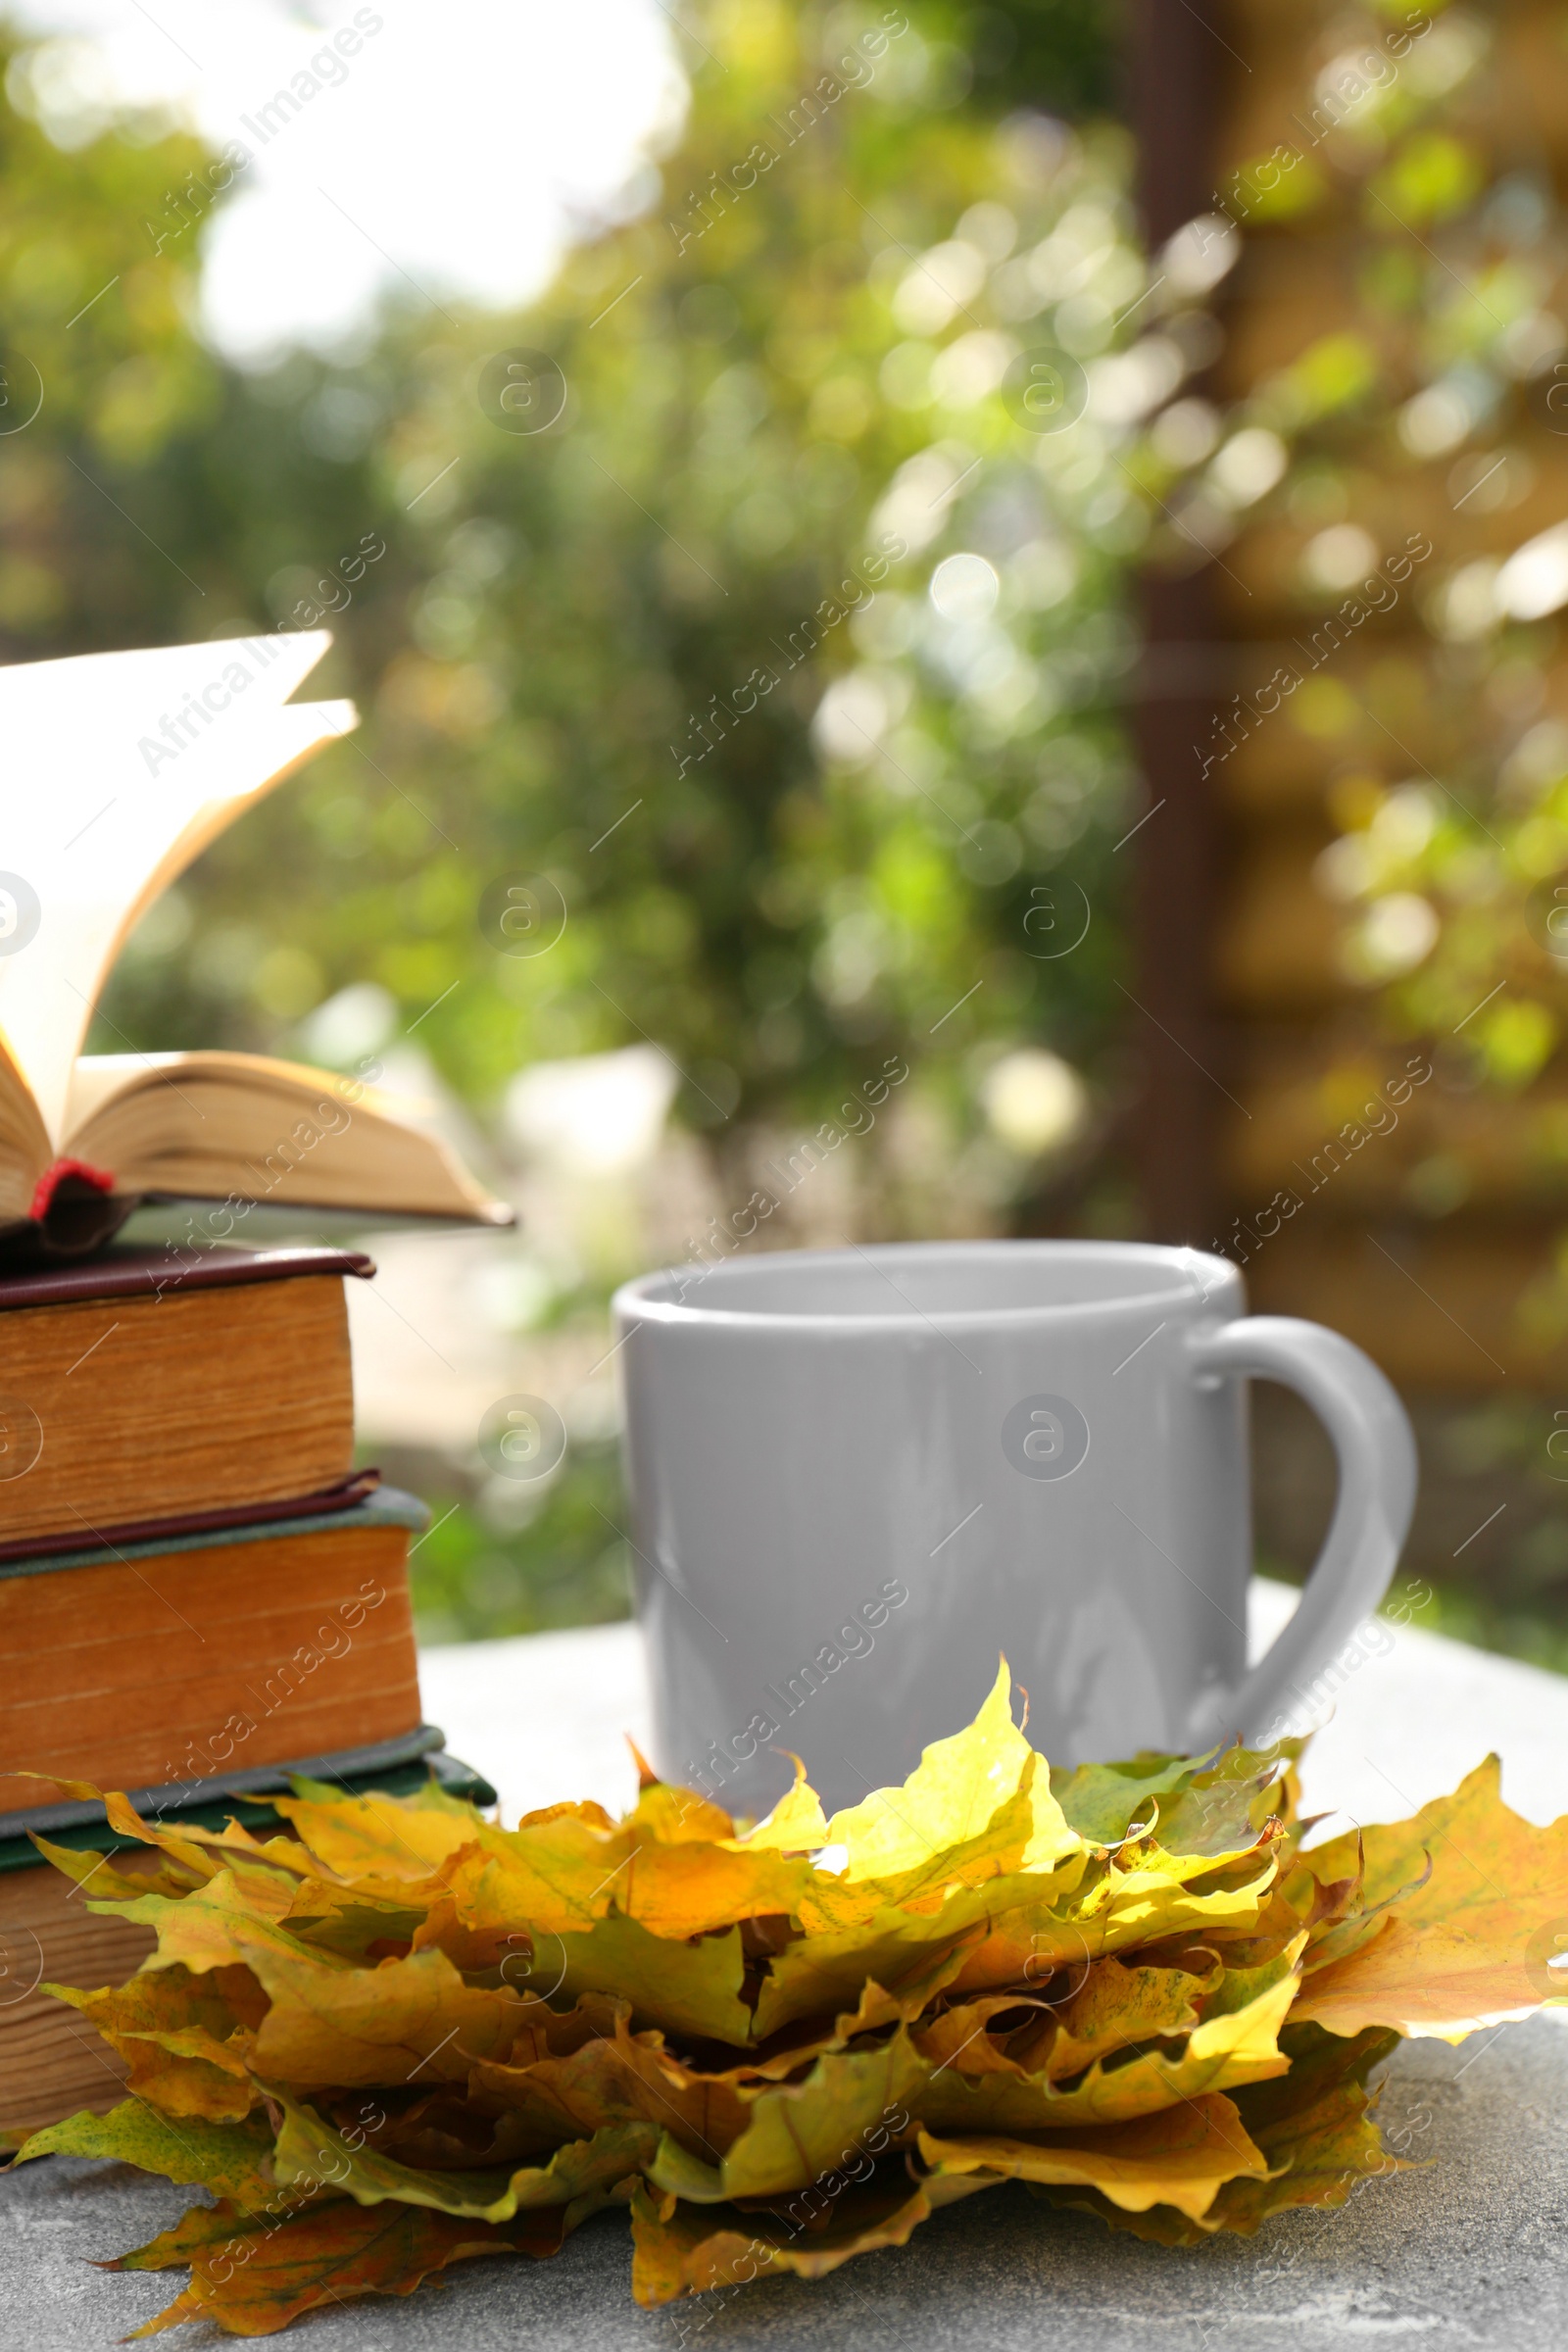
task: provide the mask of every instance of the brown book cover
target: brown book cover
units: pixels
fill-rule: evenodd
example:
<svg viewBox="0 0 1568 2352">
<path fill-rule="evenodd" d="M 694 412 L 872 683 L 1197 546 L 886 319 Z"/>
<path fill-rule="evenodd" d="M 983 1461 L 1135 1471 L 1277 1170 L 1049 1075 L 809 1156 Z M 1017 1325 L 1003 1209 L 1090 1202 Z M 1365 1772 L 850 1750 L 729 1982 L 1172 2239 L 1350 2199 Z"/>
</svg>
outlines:
<svg viewBox="0 0 1568 2352">
<path fill-rule="evenodd" d="M 113 1547 L 98 1546 L 0 1565 L 0 1654 L 24 1664 L 0 1718 L 0 1819 L 67 1797 L 66 1781 L 85 1780 L 100 1788 L 150 1788 L 402 1737 L 421 1720 L 407 1566 L 410 1537 L 429 1524 L 424 1505 L 390 1489 L 349 1508 Z"/>
<path fill-rule="evenodd" d="M 203 1513 L 212 1525 L 305 1496 L 327 1508 L 353 1472 L 353 1397 L 344 1277 L 368 1278 L 374 1265 L 362 1253 L 328 1249 L 212 1249 L 200 1252 L 113 1249 L 91 1259 L 0 1277 L 0 1560 L 132 1536 Z"/>
<path fill-rule="evenodd" d="M 372 1466 L 358 1470 L 317 1493 L 181 1513 L 100 1528 L 83 1525 L 49 1536 L 16 1539 L 0 1545 L 0 1572 L 10 1565 L 31 1561 L 44 1562 L 90 1547 L 110 1552 L 136 1544 L 163 1544 L 174 1539 L 254 1524 L 278 1522 L 351 1508 L 376 1491 L 382 1476 L 378 1468 Z"/>
<path fill-rule="evenodd" d="M 161 1298 L 181 1293 L 284 1280 L 308 1274 L 372 1277 L 375 1264 L 365 1252 L 315 1247 L 288 1247 L 255 1250 L 225 1244 L 214 1244 L 198 1250 L 113 1246 L 87 1259 L 0 1273 L 0 1311 L 103 1298 Z"/>
</svg>

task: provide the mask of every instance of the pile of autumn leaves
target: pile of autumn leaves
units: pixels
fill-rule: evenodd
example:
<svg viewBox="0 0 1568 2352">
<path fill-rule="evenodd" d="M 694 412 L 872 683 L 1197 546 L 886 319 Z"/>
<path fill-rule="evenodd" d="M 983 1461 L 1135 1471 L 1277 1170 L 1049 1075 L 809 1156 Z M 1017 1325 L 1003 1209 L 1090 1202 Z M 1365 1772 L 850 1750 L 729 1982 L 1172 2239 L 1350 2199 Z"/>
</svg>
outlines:
<svg viewBox="0 0 1568 2352">
<path fill-rule="evenodd" d="M 93 1906 L 154 1929 L 158 1948 L 120 1990 L 62 1991 L 129 2065 L 126 2101 L 35 2133 L 21 2152 L 118 2156 L 214 2196 L 118 2268 L 190 2267 L 190 2284 L 141 2334 L 201 2318 L 247 2335 L 271 2331 L 317 2304 L 367 2291 L 408 2293 L 431 2271 L 479 2254 L 552 2255 L 577 2224 L 608 2203 L 630 2206 L 636 2298 L 654 2305 L 783 2270 L 820 2277 L 854 2254 L 900 2243 L 937 2208 L 1007 2180 L 1169 2245 L 1256 2228 L 1285 2207 L 1339 2204 L 1368 2173 L 1387 2170 L 1365 2082 L 1402 2033 L 1449 2036 L 1533 2011 L 1553 1988 L 1544 1956 L 1568 1904 L 1568 1822 L 1538 1832 L 1500 1805 L 1494 1761 L 1414 1820 L 1300 1851 L 1287 1770 L 1243 1750 L 1053 1774 L 1013 1725 L 1005 1672 L 972 1728 L 930 1748 L 909 1781 L 827 1821 L 803 1778 L 764 1825 L 741 1836 L 718 1807 L 651 1779 L 619 1824 L 592 1803 L 550 1807 L 506 1833 L 442 1793 L 343 1799 L 315 1785 L 279 1804 L 291 1837 L 145 1828 L 118 1797 L 109 1817 L 162 1851 L 151 1877 L 46 1845 Z"/>
</svg>

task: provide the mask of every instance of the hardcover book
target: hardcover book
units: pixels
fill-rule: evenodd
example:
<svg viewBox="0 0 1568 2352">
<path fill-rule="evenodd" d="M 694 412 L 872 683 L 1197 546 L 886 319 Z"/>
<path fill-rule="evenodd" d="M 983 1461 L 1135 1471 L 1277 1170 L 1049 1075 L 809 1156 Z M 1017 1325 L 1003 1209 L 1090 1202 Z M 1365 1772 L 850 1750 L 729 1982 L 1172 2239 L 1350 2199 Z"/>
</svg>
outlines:
<svg viewBox="0 0 1568 2352">
<path fill-rule="evenodd" d="M 410 1537 L 429 1524 L 423 1504 L 385 1488 L 348 1508 L 0 1562 L 0 1649 L 11 1685 L 0 1720 L 0 1818 L 71 1795 L 71 1781 L 127 1789 L 163 1787 L 406 1736 L 418 1728 L 420 1712 L 407 1564 Z"/>
<path fill-rule="evenodd" d="M 370 1277 L 373 1263 L 361 1253 L 310 1248 L 258 1252 L 216 1247 L 193 1257 L 113 1247 L 95 1256 L 0 1277 L 0 1559 L 134 1540 L 200 1513 L 209 1524 L 268 1515 L 354 1498 L 352 1375 L 343 1279 Z"/>
</svg>

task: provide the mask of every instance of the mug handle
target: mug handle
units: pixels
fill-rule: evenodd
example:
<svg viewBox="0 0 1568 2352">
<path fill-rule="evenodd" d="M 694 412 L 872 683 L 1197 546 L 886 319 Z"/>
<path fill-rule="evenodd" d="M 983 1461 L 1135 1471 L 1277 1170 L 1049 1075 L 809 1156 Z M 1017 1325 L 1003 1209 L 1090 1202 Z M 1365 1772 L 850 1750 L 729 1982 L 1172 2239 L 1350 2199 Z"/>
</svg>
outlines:
<svg viewBox="0 0 1568 2352">
<path fill-rule="evenodd" d="M 1419 1469 L 1413 1432 L 1396 1390 L 1369 1357 L 1339 1334 L 1303 1319 L 1258 1315 L 1195 1334 L 1188 1348 L 1194 1376 L 1201 1387 L 1218 1387 L 1226 1377 L 1268 1377 L 1296 1391 L 1317 1414 L 1334 1444 L 1339 1473 L 1337 1500 L 1328 1533 L 1296 1613 L 1268 1650 L 1233 1691 L 1205 1691 L 1189 1718 L 1188 1736 L 1196 1751 L 1238 1738 L 1276 1737 L 1281 1702 L 1295 1687 L 1310 1681 L 1376 1608 L 1389 1587 L 1411 1520 Z"/>
</svg>

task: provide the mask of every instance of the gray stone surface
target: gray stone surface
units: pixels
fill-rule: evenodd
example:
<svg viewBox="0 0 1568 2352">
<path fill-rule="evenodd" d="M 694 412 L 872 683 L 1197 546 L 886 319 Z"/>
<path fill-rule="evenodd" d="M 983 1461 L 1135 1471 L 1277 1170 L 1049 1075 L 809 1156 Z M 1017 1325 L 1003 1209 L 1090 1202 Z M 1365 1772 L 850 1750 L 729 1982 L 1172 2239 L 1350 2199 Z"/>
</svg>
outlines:
<svg viewBox="0 0 1568 2352">
<path fill-rule="evenodd" d="M 1446 2044 L 1408 2043 L 1392 2062 L 1383 2114 L 1426 2169 L 1367 2181 L 1339 2214 L 1283 2216 L 1252 2241 L 1222 2240 L 1186 2254 L 1112 2235 L 1088 2218 L 1050 2213 L 1018 2190 L 993 2191 L 935 2218 L 905 2248 L 860 2258 L 824 2282 L 762 2281 L 725 2302 L 695 2340 L 706 2351 L 755 2345 L 762 2352 L 1331 2352 L 1383 2339 L 1417 2339 L 1422 2346 L 1558 2347 L 1568 2341 L 1568 2012 Z M 508 2260 L 467 2265 L 405 2300 L 375 2298 L 301 2321 L 287 2339 L 311 2352 L 672 2352 L 680 2341 L 670 2313 L 641 2313 L 630 2303 L 628 2225 L 608 2214 L 589 2224 L 555 2261 L 535 2267 Z M 49 2159 L 0 2180 L 0 2345 L 14 2352 L 72 2352 L 116 2342 L 171 2299 L 183 2275 L 104 2275 L 89 2264 L 144 2240 L 182 2211 L 192 2195 L 117 2166 Z M 202 2327 L 174 2335 L 172 2343 L 217 2344 L 217 2331 Z"/>
</svg>

